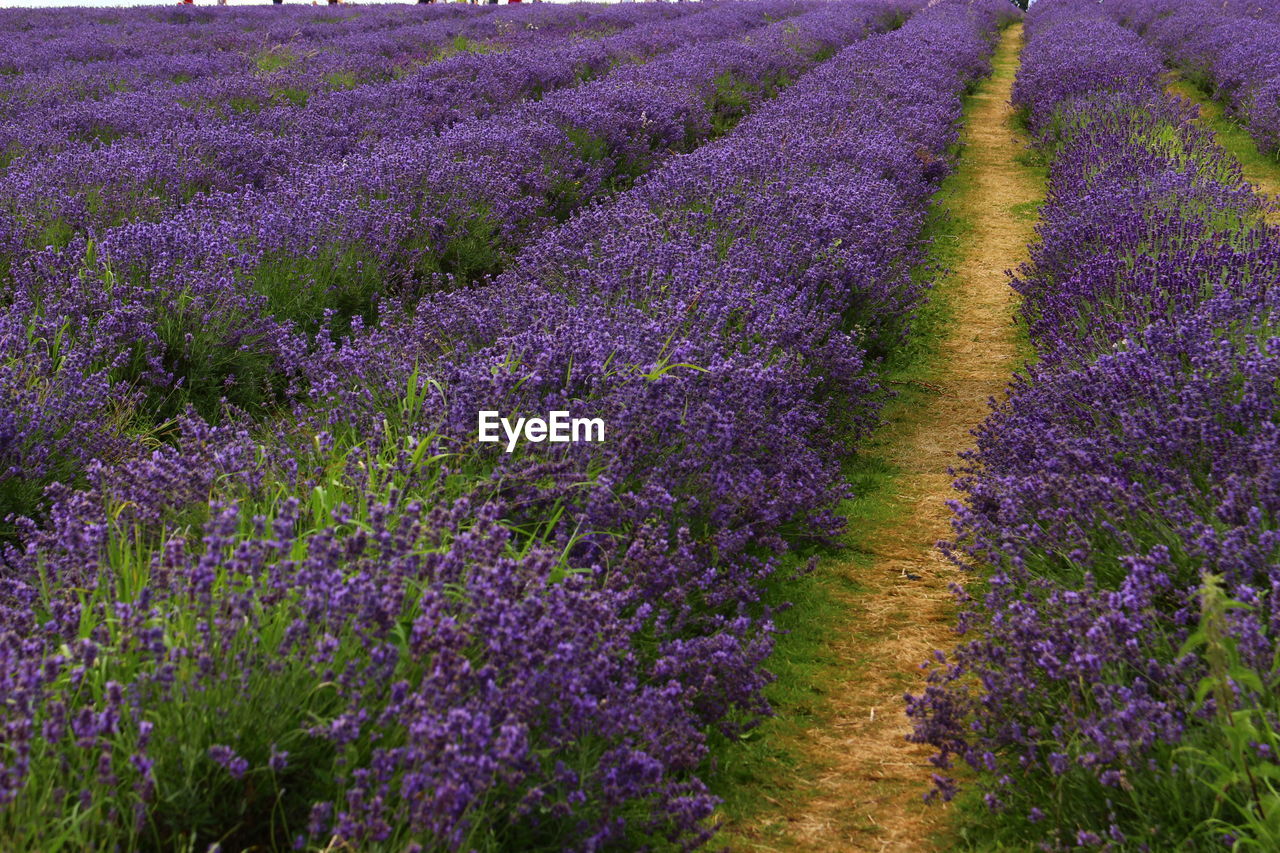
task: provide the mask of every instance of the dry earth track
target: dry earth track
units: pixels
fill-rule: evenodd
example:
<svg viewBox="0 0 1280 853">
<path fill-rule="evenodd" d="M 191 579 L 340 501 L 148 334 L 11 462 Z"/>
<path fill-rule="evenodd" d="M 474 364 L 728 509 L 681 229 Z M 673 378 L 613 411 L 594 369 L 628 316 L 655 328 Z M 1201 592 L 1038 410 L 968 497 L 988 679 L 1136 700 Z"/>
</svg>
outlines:
<svg viewBox="0 0 1280 853">
<path fill-rule="evenodd" d="M 959 574 L 937 551 L 936 542 L 950 535 L 948 499 L 954 496 L 949 472 L 958 451 L 972 444 L 971 430 L 987 415 L 989 399 L 1001 395 L 1019 359 L 1018 337 L 1012 319 L 1016 300 L 1006 273 L 1023 261 L 1034 234 L 1034 211 L 1044 192 L 1039 172 L 1026 161 L 1026 140 L 1017 127 L 1009 101 L 1022 43 L 1021 24 L 1006 29 L 993 59 L 994 72 L 969 100 L 951 208 L 966 228 L 952 275 L 938 288 L 950 311 L 922 394 L 893 408 L 868 452 L 890 460 L 896 469 L 883 512 L 849 537 L 849 552 L 830 558 L 821 568 L 847 620 L 847 628 L 831 638 L 830 654 L 838 665 L 838 683 L 823 685 L 827 700 L 815 723 L 781 746 L 802 758 L 792 766 L 779 765 L 770 806 L 740 823 L 728 823 L 721 838 L 735 851 L 926 850 L 945 826 L 946 810 L 921 803 L 931 775 L 927 748 L 907 743 L 902 694 L 922 687 L 921 663 L 937 648 L 954 645 L 954 608 L 949 586 Z"/>
</svg>

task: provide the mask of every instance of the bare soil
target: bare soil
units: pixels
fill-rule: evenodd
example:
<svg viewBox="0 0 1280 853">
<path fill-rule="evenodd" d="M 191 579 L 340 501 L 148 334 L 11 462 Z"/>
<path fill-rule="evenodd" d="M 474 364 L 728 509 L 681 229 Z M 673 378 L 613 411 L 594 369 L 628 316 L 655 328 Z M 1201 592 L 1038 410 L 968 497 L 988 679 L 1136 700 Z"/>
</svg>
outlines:
<svg viewBox="0 0 1280 853">
<path fill-rule="evenodd" d="M 938 292 L 950 307 L 931 370 L 909 401 L 891 408 L 889 420 L 869 450 L 890 461 L 897 472 L 889 484 L 884 509 L 851 534 L 850 549 L 821 566 L 847 618 L 847 629 L 832 637 L 829 652 L 839 665 L 837 683 L 824 685 L 825 701 L 813 724 L 789 736 L 781 747 L 798 759 L 779 763 L 764 806 L 739 822 L 728 821 L 720 838 L 733 850 L 918 851 L 938 846 L 937 835 L 946 826 L 947 808 L 923 803 L 932 771 L 928 749 L 905 741 L 910 725 L 903 712 L 903 694 L 923 689 L 922 664 L 935 649 L 954 646 L 954 603 L 949 587 L 960 575 L 939 553 L 935 543 L 950 536 L 950 512 L 944 502 L 955 496 L 948 469 L 957 463 L 956 453 L 972 444 L 971 430 L 987 415 L 989 399 L 1001 396 L 1021 355 L 1012 315 L 1017 301 L 1006 272 L 1026 259 L 1027 244 L 1034 239 L 1034 212 L 1044 193 L 1039 173 L 1027 160 L 1026 144 L 1008 103 L 1023 38 L 1020 24 L 1006 30 L 993 59 L 994 73 L 971 98 L 962 137 L 957 189 L 950 201 L 955 220 L 964 224 L 957 261 Z"/>
</svg>

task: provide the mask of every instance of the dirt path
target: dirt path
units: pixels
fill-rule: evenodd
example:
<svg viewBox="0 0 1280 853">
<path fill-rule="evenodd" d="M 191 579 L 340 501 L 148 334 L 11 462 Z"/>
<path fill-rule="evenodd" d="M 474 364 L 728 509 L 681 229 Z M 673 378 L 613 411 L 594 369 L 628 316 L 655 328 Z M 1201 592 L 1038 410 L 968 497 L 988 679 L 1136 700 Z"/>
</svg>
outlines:
<svg viewBox="0 0 1280 853">
<path fill-rule="evenodd" d="M 773 804 L 727 825 L 721 839 L 733 850 L 923 850 L 944 824 L 946 810 L 920 802 L 929 785 L 928 749 L 907 743 L 902 694 L 922 688 L 920 665 L 934 648 L 952 646 L 954 609 L 948 586 L 958 574 L 938 553 L 934 543 L 950 535 L 948 499 L 954 496 L 947 471 L 958 451 L 972 444 L 970 430 L 986 416 L 988 398 L 1001 394 L 1020 357 L 1012 315 L 1015 297 L 1004 272 L 1022 262 L 1033 233 L 1035 207 L 1043 192 L 1037 168 L 1025 164 L 1025 141 L 1015 129 L 1009 99 L 1022 41 L 1021 25 L 1007 29 L 994 57 L 994 72 L 969 102 L 961 160 L 944 193 L 956 219 L 950 260 L 955 275 L 939 286 L 939 296 L 949 307 L 930 367 L 889 413 L 889 421 L 867 452 L 893 467 L 872 518 L 859 518 L 855 507 L 850 549 L 819 568 L 820 579 L 830 587 L 848 627 L 822 650 L 833 659 L 825 671 L 840 674 L 824 685 L 822 709 L 784 738 L 776 776 L 760 786 L 759 797 Z"/>
</svg>

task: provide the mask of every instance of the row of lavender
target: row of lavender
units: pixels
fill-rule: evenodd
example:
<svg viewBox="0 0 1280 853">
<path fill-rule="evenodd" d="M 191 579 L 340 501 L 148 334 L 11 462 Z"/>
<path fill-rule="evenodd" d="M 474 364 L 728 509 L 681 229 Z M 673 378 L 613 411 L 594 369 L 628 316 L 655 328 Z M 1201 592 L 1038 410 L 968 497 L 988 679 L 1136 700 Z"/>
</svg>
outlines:
<svg viewBox="0 0 1280 853">
<path fill-rule="evenodd" d="M 29 248 L 61 247 L 74 235 L 128 221 L 161 217 L 185 200 L 205 193 L 272 188 L 283 176 L 317 162 L 333 162 L 380 141 L 419 137 L 468 118 L 489 116 L 510 104 L 604 74 L 617 64 L 642 61 L 697 40 L 729 38 L 751 26 L 798 12 L 778 4 L 725 4 L 713 14 L 687 14 L 657 25 L 636 13 L 616 35 L 607 15 L 587 14 L 568 19 L 563 27 L 535 27 L 473 43 L 459 32 L 459 21 L 448 19 L 434 26 L 437 43 L 447 44 L 453 55 L 428 55 L 411 72 L 394 79 L 357 80 L 358 56 L 326 54 L 347 71 L 324 74 L 310 62 L 291 62 L 273 70 L 212 76 L 177 86 L 162 86 L 21 114 L 0 131 L 0 142 L 11 162 L 1 187 L 16 238 Z M 267 55 L 290 57 L 297 46 Z M 492 17 L 464 23 L 493 24 Z"/>
<path fill-rule="evenodd" d="M 162 92 L 152 97 L 167 104 L 140 110 L 132 102 L 101 108 L 106 112 L 119 112 L 140 134 L 105 147 L 88 143 L 47 157 L 43 151 L 14 161 L 0 189 L 12 215 L 6 226 L 11 263 L 43 249 L 51 239 L 58 250 L 78 236 L 110 241 L 112 225 L 157 219 L 162 227 L 182 212 L 195 219 L 207 219 L 233 205 L 238 215 L 269 192 L 297 193 L 297 186 L 323 183 L 326 169 L 340 168 L 357 143 L 361 152 L 429 142 L 451 124 L 506 112 L 537 93 L 575 86 L 584 74 L 604 74 L 614 64 L 644 61 L 687 45 L 737 38 L 772 19 L 789 17 L 807 9 L 803 4 L 727 4 L 665 24 L 629 28 L 624 34 L 601 39 L 548 35 L 526 49 L 456 57 L 428 64 L 411 78 L 393 83 L 364 86 L 303 107 L 280 108 L 260 124 L 234 122 L 215 115 L 199 121 L 180 93 Z M 659 72 L 633 69 L 625 83 L 642 90 L 665 83 Z M 593 128 L 573 125 L 574 116 L 560 116 L 564 129 L 589 136 Z M 28 138 L 33 125 L 59 124 L 46 116 L 23 119 Z M 617 111 L 624 104 L 582 105 Z M 755 79 L 729 81 L 749 90 Z M 587 99 L 601 100 L 601 94 L 589 85 Z M 174 133 L 181 139 L 176 145 L 161 144 Z M 196 203 L 182 210 L 182 202 L 193 195 Z M 645 103 L 624 105 L 644 111 Z M 511 159 L 527 153 L 512 150 Z M 107 120 L 99 113 L 92 122 Z"/>
<path fill-rule="evenodd" d="M 1208 0 L 1108 0 L 1106 7 L 1117 20 L 1134 29 L 1161 51 L 1163 58 L 1192 81 L 1225 102 L 1230 111 L 1241 119 L 1265 154 L 1280 157 L 1280 4 L 1270 0 L 1230 0 L 1221 3 Z"/>
<path fill-rule="evenodd" d="M 624 40 L 668 49 L 694 42 L 646 63 L 622 65 L 605 77 L 455 125 L 447 131 L 390 138 L 340 160 L 300 166 L 270 189 L 205 195 L 157 222 L 130 222 L 71 240 L 67 247 L 28 254 L 12 267 L 8 312 L 0 324 L 5 359 L 0 372 L 7 413 L 0 427 L 0 510 L 30 512 L 46 482 L 75 482 L 88 461 L 117 459 L 145 431 L 195 404 L 208 418 L 219 414 L 225 400 L 262 413 L 305 391 L 310 354 L 344 331 L 376 320 L 380 303 L 472 281 L 503 269 L 513 252 L 582 205 L 618 190 L 677 151 L 687 151 L 720 133 L 822 56 L 900 18 L 894 4 L 832 5 L 781 3 L 723 4 Z"/>
<path fill-rule="evenodd" d="M 243 419 L 214 427 L 188 414 L 172 443 L 115 465 L 89 463 L 89 489 L 54 488 L 48 523 L 27 523 L 0 582 L 0 687 L 4 692 L 0 839 L 16 847 L 205 844 L 323 847 L 335 839 L 362 848 L 596 849 L 699 842 L 713 803 L 701 781 L 710 735 L 749 727 L 761 713 L 772 622 L 758 597 L 788 539 L 835 531 L 841 447 L 873 427 L 879 402 L 873 354 L 897 343 L 921 294 L 911 278 L 925 206 L 945 168 L 965 86 L 983 73 L 993 31 L 1012 6 L 943 0 L 894 31 L 847 47 L 717 141 L 667 162 L 637 186 L 535 238 L 493 282 L 407 301 L 301 361 L 307 398 L 265 429 Z M 606 443 L 524 446 L 509 454 L 476 440 L 476 411 L 493 408 L 513 417 L 563 409 L 607 423 Z M 859 20 L 886 7 L 835 3 L 831 11 Z"/>
<path fill-rule="evenodd" d="M 518 47 L 572 33 L 589 39 L 615 34 L 640 23 L 651 24 L 698 12 L 687 8 L 635 10 L 572 3 L 543 7 L 468 8 L 457 4 L 440 4 L 431 9 L 369 8 L 336 11 L 294 7 L 283 11 L 254 8 L 227 10 L 155 8 L 76 13 L 48 10 L 11 11 L 0 24 L 11 46 L 0 69 L 0 116 L 6 121 L 48 117 L 69 130 L 75 129 L 75 110 L 109 110 L 119 102 L 154 105 L 153 94 L 172 94 L 163 107 L 168 112 L 181 100 L 193 107 L 231 101 L 215 83 L 222 79 L 228 95 L 243 94 L 257 100 L 270 96 L 269 81 L 281 80 L 314 93 L 330 88 L 400 79 L 459 47 L 483 52 Z"/>
<path fill-rule="evenodd" d="M 104 96 L 122 83 L 131 88 L 184 75 L 223 73 L 230 67 L 244 71 L 253 51 L 297 37 L 339 45 L 377 31 L 385 31 L 382 45 L 415 43 L 418 25 L 447 18 L 523 14 L 514 10 L 467 9 L 459 4 L 442 4 L 431 10 L 309 9 L 301 5 L 274 12 L 251 7 L 217 11 L 205 8 L 87 9 L 81 13 L 45 8 L 12 9 L 1 25 L 11 44 L 2 69 L 5 76 L 4 99 L 8 105 L 30 97 Z M 167 64 L 182 62 L 183 55 L 191 58 L 189 66 Z M 218 57 L 218 47 L 228 55 Z"/>
<path fill-rule="evenodd" d="M 727 38 L 786 10 L 766 7 L 753 18 L 740 4 L 727 4 L 748 20 L 741 23 L 695 12 L 675 17 L 665 26 L 651 14 L 576 10 L 553 21 L 538 13 L 511 32 L 496 26 L 498 15 L 439 19 L 424 25 L 417 51 L 396 59 L 405 63 L 403 73 L 370 77 L 361 70 L 363 56 L 340 50 L 320 51 L 320 39 L 279 41 L 247 62 L 250 69 L 208 74 L 182 84 L 163 82 L 66 103 L 44 103 L 15 113 L 0 131 L 0 145 L 8 162 L 0 192 L 5 204 L 7 239 L 27 249 L 59 248 L 77 234 L 92 233 L 121 222 L 156 219 L 189 198 L 208 192 L 269 188 L 283 175 L 312 163 L 341 160 L 358 146 L 401 137 L 420 137 L 468 118 L 484 117 L 521 100 L 604 73 L 616 63 L 641 61 L 701 38 Z M 225 53 L 215 32 L 199 45 L 217 57 Z M 323 56 L 337 72 L 315 67 Z"/>
<path fill-rule="evenodd" d="M 960 757 L 978 772 L 991 840 L 1014 847 L 1138 849 L 1274 849 L 1279 842 L 1280 551 L 1280 345 L 1273 313 L 1280 270 L 1280 232 L 1266 224 L 1266 207 L 1185 102 L 1163 93 L 1160 55 L 1087 0 L 1043 0 L 1028 15 L 1029 40 L 1014 93 L 1050 166 L 1050 186 L 1031 262 L 1019 270 L 1014 285 L 1024 297 L 1023 316 L 1039 357 L 985 423 L 961 473 L 953 557 L 959 564 L 982 569 L 982 581 L 964 597 L 964 644 L 935 670 L 925 694 L 908 698 L 918 740 L 936 745 L 941 768 Z M 939 776 L 940 792 L 949 797 L 955 784 Z"/>
</svg>

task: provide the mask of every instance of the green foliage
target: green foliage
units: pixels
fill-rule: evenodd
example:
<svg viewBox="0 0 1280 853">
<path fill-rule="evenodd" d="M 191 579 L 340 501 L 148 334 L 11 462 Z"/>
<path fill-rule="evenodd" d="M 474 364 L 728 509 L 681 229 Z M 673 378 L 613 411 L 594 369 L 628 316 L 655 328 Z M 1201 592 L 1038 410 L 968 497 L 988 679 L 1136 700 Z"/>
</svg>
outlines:
<svg viewBox="0 0 1280 853">
<path fill-rule="evenodd" d="M 562 129 L 571 144 L 573 156 L 588 164 L 607 163 L 610 177 L 595 195 L 608 195 L 623 191 L 647 170 L 649 159 L 640 157 L 614 161 L 606 140 L 579 127 L 568 127 Z M 556 181 L 550 190 L 549 201 L 552 214 L 556 219 L 563 221 L 589 201 L 594 195 L 584 192 L 580 181 L 570 178 L 563 178 Z"/>
<path fill-rule="evenodd" d="M 1237 638 L 1229 633 L 1228 611 L 1255 609 L 1227 597 L 1220 578 L 1206 574 L 1201 590 L 1201 624 L 1181 650 L 1184 655 L 1200 649 L 1209 669 L 1197 688 L 1196 699 L 1202 708 L 1212 713 L 1210 734 L 1201 743 L 1185 747 L 1182 754 L 1192 769 L 1191 774 L 1212 794 L 1213 806 L 1202 828 L 1235 850 L 1273 851 L 1280 848 L 1280 697 L 1275 688 L 1280 679 L 1280 652 L 1267 673 L 1259 673 L 1242 662 Z"/>
<path fill-rule="evenodd" d="M 1112 840 L 1115 850 L 1270 851 L 1280 847 L 1280 698 L 1274 686 L 1280 681 L 1280 657 L 1263 673 L 1244 664 L 1227 614 L 1253 608 L 1227 598 L 1218 577 L 1205 574 L 1200 590 L 1200 622 L 1181 648 L 1170 647 L 1165 659 L 1195 657 L 1205 669 L 1195 692 L 1196 713 L 1179 745 L 1156 744 L 1148 756 L 1148 765 L 1139 772 L 1123 772 L 1118 788 L 1101 784 L 1093 770 L 1071 762 L 1065 774 L 1028 773 L 1017 787 L 1005 789 L 999 809 L 992 810 L 973 793 L 961 799 L 955 846 L 972 850 L 1022 850 L 1030 839 L 1046 839 L 1045 826 L 1052 827 L 1049 843 L 1068 848 L 1075 846 L 1074 826 L 1097 825 L 1099 815 L 1107 815 L 1124 837 Z M 1072 755 L 1081 753 L 1069 741 L 1054 748 Z M 1042 812 L 1038 820 L 1029 818 L 1033 806 Z"/>
<path fill-rule="evenodd" d="M 279 45 L 261 52 L 254 60 L 256 69 L 264 73 L 270 73 L 291 65 L 298 60 L 297 55 L 293 53 L 291 49 L 283 45 Z"/>
<path fill-rule="evenodd" d="M 458 55 L 467 53 L 478 54 L 498 52 L 500 48 L 498 45 L 474 40 L 459 34 L 442 47 L 437 50 L 432 59 L 436 61 Z"/>
<path fill-rule="evenodd" d="M 379 524 L 394 531 L 408 505 L 450 506 L 463 496 L 482 501 L 495 487 L 491 471 L 499 454 L 451 450 L 446 439 L 419 430 L 430 394 L 441 386 L 415 371 L 399 393 L 379 392 L 383 434 L 371 438 L 345 428 L 323 438 L 288 432 L 271 438 L 293 445 L 312 480 L 301 486 L 261 457 L 262 482 L 254 487 L 221 484 L 219 497 L 238 504 L 237 530 L 226 544 L 208 599 L 185 589 L 140 615 L 166 648 L 204 649 L 204 656 L 158 654 L 119 638 L 138 636 L 116 603 L 136 601 L 143 589 L 168 586 L 157 556 L 179 536 L 198 558 L 207 504 L 171 508 L 159 522 L 137 523 L 123 498 L 104 495 L 107 519 L 100 574 L 95 588 L 83 590 L 80 637 L 93 636 L 104 650 L 85 669 L 63 668 L 56 688 L 75 703 L 67 713 L 102 712 L 115 683 L 136 685 L 138 704 L 124 703 L 120 724 L 93 750 L 72 748 L 73 733 L 37 741 L 30 757 L 30 780 L 0 818 L 0 849 L 54 852 L 102 849 L 205 851 L 215 844 L 226 850 L 285 851 L 305 829 L 312 802 L 344 802 L 347 767 L 366 766 L 374 750 L 395 748 L 406 735 L 394 726 L 369 722 L 354 741 L 341 747 L 312 733 L 330 725 L 347 706 L 337 674 L 352 666 L 368 669 L 370 655 L 394 651 L 384 681 L 362 687 L 361 705 L 373 722 L 391 702 L 395 682 L 420 683 L 433 663 L 406 652 L 427 581 L 408 581 L 391 649 L 376 647 L 351 623 L 328 625 L 324 634 L 332 655 L 320 664 L 293 640 L 305 588 L 272 586 L 273 565 L 306 558 L 311 540 L 371 531 Z M 548 804 L 535 822 L 522 819 L 512 805 L 526 792 L 498 788 L 491 799 L 478 804 L 464 850 L 560 850 L 572 831 Z M 268 557 L 260 573 L 237 571 L 228 556 L 275 524 L 288 497 L 299 499 L 297 515 L 280 553 Z M 554 505 L 526 526 L 511 518 L 508 556 L 519 557 L 534 544 L 550 545 L 559 511 Z M 584 775 L 597 765 L 606 744 L 589 736 L 557 752 L 557 759 Z M 389 840 L 362 849 L 399 853 L 410 840 L 404 827 L 393 827 Z M 247 763 L 241 776 L 211 758 L 213 747 L 227 747 Z M 450 534 L 441 531 L 416 552 L 424 560 L 451 547 Z M 49 619 L 57 606 L 42 588 L 34 605 L 36 619 Z M 550 567 L 552 583 L 575 571 L 563 557 Z M 145 738 L 151 767 L 140 769 L 130 761 Z M 245 605 L 231 614 L 213 609 L 238 600 Z M 284 766 L 272 770 L 270 758 L 288 752 Z M 369 537 L 366 556 L 377 558 L 376 537 Z M 454 594 L 465 595 L 464 585 L 452 584 Z"/>
<path fill-rule="evenodd" d="M 23 476 L 1 476 L 0 481 L 0 545 L 16 543 L 17 527 L 8 519 L 11 514 L 17 517 L 33 517 L 38 511 L 44 490 L 51 480 L 47 477 L 37 481 Z"/>
<path fill-rule="evenodd" d="M 272 94 L 274 99 L 286 102 L 296 107 L 305 107 L 311 93 L 307 90 L 299 87 L 282 87 L 273 90 Z"/>
<path fill-rule="evenodd" d="M 1222 103 L 1209 96 L 1213 89 L 1212 81 L 1205 75 L 1198 75 L 1194 69 L 1183 68 L 1183 79 L 1174 81 L 1169 87 L 1170 91 L 1195 104 L 1199 110 L 1199 122 L 1214 132 L 1217 141 L 1224 148 L 1241 164 L 1247 178 L 1256 183 L 1265 176 L 1275 179 L 1277 163 L 1280 151 L 1266 152 L 1260 150 L 1252 136 L 1236 117 L 1229 116 Z"/>
<path fill-rule="evenodd" d="M 11 142 L 7 146 L 0 150 L 0 168 L 6 168 L 21 156 L 24 152 L 23 146 L 16 142 Z"/>
<path fill-rule="evenodd" d="M 309 332 L 318 331 L 321 319 L 327 310 L 335 313 L 334 333 L 340 335 L 347 331 L 351 320 L 357 316 L 373 321 L 373 301 L 384 288 L 384 279 L 378 261 L 349 246 L 334 244 L 310 256 L 285 253 L 266 256 L 253 273 L 254 289 L 267 298 L 268 312 L 276 317 L 293 321 Z"/>
<path fill-rule="evenodd" d="M 255 113 L 259 112 L 264 108 L 265 104 L 264 100 L 255 96 L 233 96 L 227 100 L 226 105 L 233 113 Z"/>
<path fill-rule="evenodd" d="M 259 413 L 276 398 L 277 386 L 283 381 L 276 371 L 272 357 L 253 345 L 253 340 L 238 337 L 234 330 L 246 327 L 244 308 L 212 304 L 187 289 L 157 294 L 153 308 L 156 313 L 155 329 L 163 350 L 162 368 L 178 380 L 176 387 L 161 388 L 143 379 L 152 370 L 147 345 L 140 340 L 128 358 L 110 369 L 111 381 L 145 389 L 145 396 L 138 407 L 136 428 L 146 431 L 167 422 L 192 405 L 203 417 L 215 422 L 221 419 L 226 402 Z M 120 281 L 136 287 L 156 287 L 146 270 L 134 269 L 118 271 L 107 263 L 97 263 L 91 243 L 81 275 L 83 286 L 112 290 Z"/>
<path fill-rule="evenodd" d="M 717 76 L 715 80 L 715 88 L 708 104 L 712 118 L 712 124 L 715 135 L 721 135 L 729 130 L 745 115 L 751 104 L 750 95 L 751 90 L 748 84 L 726 71 Z"/>
<path fill-rule="evenodd" d="M 882 19 L 884 27 L 886 31 L 892 31 L 898 29 L 903 26 L 910 17 L 910 13 L 901 10 L 897 10 L 886 14 Z"/>
<path fill-rule="evenodd" d="M 207 663 L 181 657 L 172 673 L 173 683 L 138 678 L 157 663 L 142 650 L 120 647 L 100 656 L 83 676 L 79 691 L 65 690 L 89 707 L 101 707 L 112 682 L 142 684 L 145 719 L 129 720 L 107 746 L 117 778 L 113 785 L 103 781 L 93 754 L 42 741 L 32 757 L 31 776 L 45 784 L 28 786 L 0 821 L 0 843 L 7 849 L 76 850 L 109 848 L 201 851 L 218 842 L 226 849 L 288 850 L 314 801 L 340 798 L 339 760 L 363 761 L 374 744 L 366 741 L 341 750 L 309 731 L 328 722 L 341 708 L 339 687 L 324 677 L 367 654 L 369 649 L 349 628 L 338 636 L 334 659 L 325 669 L 310 665 L 305 655 L 278 653 L 289 648 L 287 631 L 300 612 L 292 601 L 302 593 L 296 589 L 266 608 L 261 595 L 234 634 L 215 634 Z M 304 555 L 306 536 L 331 528 L 341 506 L 354 510 L 349 524 L 368 524 L 368 501 L 407 487 L 420 496 L 434 495 L 443 482 L 442 455 L 425 456 L 435 437 L 421 438 L 413 455 L 416 465 L 407 475 L 396 445 L 365 459 L 370 479 L 381 486 L 368 492 L 348 479 L 360 447 L 340 442 L 328 451 L 316 450 L 316 461 L 329 472 L 304 506 L 294 558 Z M 123 634 L 113 602 L 135 600 L 141 589 L 156 582 L 150 556 L 173 531 L 199 519 L 174 517 L 164 530 L 146 530 L 122 521 L 113 526 L 106 547 L 115 580 L 94 590 L 84 603 L 83 636 L 115 637 Z M 209 614 L 198 601 L 178 600 L 151 615 L 169 647 L 205 648 Z M 154 728 L 148 753 L 155 763 L 148 775 L 156 793 L 141 825 L 134 825 L 134 808 L 147 778 L 141 773 L 124 771 L 137 748 L 143 721 Z M 258 495 L 242 495 L 241 535 L 254 536 L 254 516 L 271 521 L 276 515 L 287 487 L 271 482 Z M 267 582 L 265 577 L 239 577 L 226 572 L 226 564 L 214 583 L 220 601 L 242 587 L 246 592 Z M 250 766 L 240 780 L 209 756 L 213 746 L 228 746 Z M 285 769 L 271 770 L 268 760 L 277 750 L 290 754 Z M 80 808 L 77 794 L 86 787 L 95 791 L 91 812 Z M 402 656 L 399 676 L 412 677 L 412 670 L 427 664 Z M 123 506 L 108 506 L 110 518 L 128 518 Z M 412 623 L 412 589 L 406 596 L 406 620 Z M 67 755 L 77 756 L 84 766 L 64 763 Z M 62 678 L 78 678 L 68 667 Z M 36 608 L 46 618 L 44 600 Z"/>
<path fill-rule="evenodd" d="M 36 249 L 48 246 L 60 251 L 70 244 L 75 235 L 75 228 L 68 222 L 59 216 L 46 224 L 39 232 L 31 248 Z"/>
<path fill-rule="evenodd" d="M 348 71 L 335 71 L 325 75 L 324 80 L 331 90 L 345 90 L 354 88 L 359 85 L 361 81 L 354 72 Z"/>
<path fill-rule="evenodd" d="M 485 276 L 500 272 L 509 258 L 510 247 L 499 238 L 501 222 L 485 202 L 464 203 L 460 198 L 444 200 L 458 207 L 447 215 L 442 246 L 432 246 L 411 238 L 400 250 L 415 259 L 413 266 L 416 283 L 420 285 L 439 275 L 452 275 L 460 283 L 477 282 Z M 426 211 L 427 201 L 418 214 L 420 218 Z"/>
<path fill-rule="evenodd" d="M 97 143 L 104 146 L 110 144 L 124 135 L 119 129 L 107 124 L 97 123 L 85 130 L 72 133 L 72 137 L 88 143 Z"/>
</svg>

